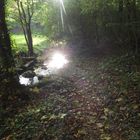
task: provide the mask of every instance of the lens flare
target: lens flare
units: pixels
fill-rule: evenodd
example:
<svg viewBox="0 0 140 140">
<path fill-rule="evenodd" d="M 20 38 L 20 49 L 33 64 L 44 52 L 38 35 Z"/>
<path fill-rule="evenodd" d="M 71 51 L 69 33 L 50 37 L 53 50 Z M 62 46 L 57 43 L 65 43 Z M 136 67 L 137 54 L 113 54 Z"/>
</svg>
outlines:
<svg viewBox="0 0 140 140">
<path fill-rule="evenodd" d="M 48 68 L 53 68 L 60 69 L 64 67 L 64 65 L 68 63 L 68 61 L 63 54 L 59 53 L 55 53 L 52 57 L 52 58 L 48 65 Z"/>
</svg>

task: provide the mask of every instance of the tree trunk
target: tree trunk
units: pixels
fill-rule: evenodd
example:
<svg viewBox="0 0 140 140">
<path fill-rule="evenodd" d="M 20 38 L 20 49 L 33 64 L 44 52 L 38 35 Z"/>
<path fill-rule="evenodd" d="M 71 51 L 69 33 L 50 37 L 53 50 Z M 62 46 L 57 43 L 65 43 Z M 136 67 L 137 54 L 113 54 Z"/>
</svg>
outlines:
<svg viewBox="0 0 140 140">
<path fill-rule="evenodd" d="M 14 93 L 17 86 L 18 84 L 19 86 L 17 75 L 15 69 L 14 59 L 12 55 L 11 47 L 11 43 L 10 38 L 7 27 L 5 17 L 6 16 L 5 11 L 5 5 L 6 1 L 5 0 L 1 0 L 0 5 L 0 83 L 1 81 L 0 88 L 0 95 L 6 97 L 12 93 Z"/>
<path fill-rule="evenodd" d="M 33 46 L 32 32 L 31 29 L 31 20 L 33 13 L 32 7 L 29 7 L 29 4 L 26 10 L 25 7 L 23 5 L 22 1 L 18 0 L 17 0 L 17 4 L 19 15 L 20 23 L 22 27 L 24 35 L 28 49 L 28 54 L 29 56 L 33 56 L 34 55 Z"/>
<path fill-rule="evenodd" d="M 1 62 L 1 66 L 5 72 L 6 75 L 11 77 L 12 76 L 13 76 L 9 69 L 14 68 L 15 64 L 14 66 L 14 60 L 12 54 L 11 47 L 11 43 L 7 27 L 5 19 L 5 2 L 6 1 L 2 0 L 0 4 L 0 18 L 1 16 L 0 21 L 0 44 L 1 42 L 0 46 Z"/>
<path fill-rule="evenodd" d="M 30 25 L 31 24 L 27 25 L 27 31 L 28 45 L 28 54 L 29 56 L 33 56 L 34 54 L 33 49 L 33 45 L 32 34 Z"/>
<path fill-rule="evenodd" d="M 119 11 L 119 18 L 121 24 L 123 21 L 123 13 L 124 1 L 123 0 L 119 0 L 119 9 L 118 7 Z"/>
<path fill-rule="evenodd" d="M 126 2 L 127 14 L 129 27 L 128 25 L 128 31 L 130 43 L 132 49 L 135 54 L 138 54 L 139 48 L 139 38 L 137 28 L 137 13 L 136 0 L 127 0 Z"/>
</svg>

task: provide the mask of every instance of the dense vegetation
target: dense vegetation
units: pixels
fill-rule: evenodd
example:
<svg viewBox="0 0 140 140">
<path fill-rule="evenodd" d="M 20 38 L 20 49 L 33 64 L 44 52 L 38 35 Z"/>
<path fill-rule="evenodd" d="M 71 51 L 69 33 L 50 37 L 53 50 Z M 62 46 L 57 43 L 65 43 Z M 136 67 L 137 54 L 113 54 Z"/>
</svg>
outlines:
<svg viewBox="0 0 140 140">
<path fill-rule="evenodd" d="M 140 1 L 136 0 L 1 0 L 0 3 L 0 139 L 5 140 L 24 140 L 28 139 L 35 140 L 81 140 L 140 140 L 140 54 Z M 50 61 L 51 55 L 55 52 L 60 52 L 68 57 L 69 62 L 64 68 L 51 70 L 48 75 L 43 73 L 50 69 L 45 64 Z M 29 80 L 30 84 L 21 84 L 21 76 L 25 81 Z M 43 74 L 40 76 L 35 72 L 40 70 Z"/>
<path fill-rule="evenodd" d="M 26 6 L 23 6 L 25 10 L 30 8 L 33 13 L 33 17 L 29 17 L 32 21 L 33 32 L 42 34 L 46 35 L 55 39 L 63 38 L 72 39 L 78 42 L 82 40 L 91 48 L 97 47 L 105 43 L 112 43 L 112 42 L 124 51 L 131 50 L 137 54 L 139 50 L 139 36 L 140 36 L 139 32 L 140 28 L 139 23 L 140 2 L 135 0 L 113 0 L 115 1 L 109 0 L 104 1 L 98 0 L 80 0 L 76 1 L 74 0 L 70 1 L 66 0 L 61 4 L 62 2 L 58 0 L 38 1 L 37 0 L 31 5 L 28 3 L 24 4 L 24 1 L 21 2 Z M 15 2 L 11 1 L 9 11 L 9 17 L 11 29 L 21 31 L 21 29 L 17 23 L 17 20 L 21 24 L 18 12 L 18 9 Z M 28 15 L 26 18 L 28 19 Z"/>
</svg>

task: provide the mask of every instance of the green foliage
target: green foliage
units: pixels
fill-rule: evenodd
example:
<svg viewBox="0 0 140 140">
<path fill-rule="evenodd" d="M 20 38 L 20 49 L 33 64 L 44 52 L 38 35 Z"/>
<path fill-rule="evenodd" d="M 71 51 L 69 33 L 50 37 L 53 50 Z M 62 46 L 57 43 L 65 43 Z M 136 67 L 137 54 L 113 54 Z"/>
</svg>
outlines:
<svg viewBox="0 0 140 140">
<path fill-rule="evenodd" d="M 12 48 L 12 52 L 14 55 L 20 52 L 22 50 L 19 49 L 13 36 L 11 36 L 11 40 Z"/>
<path fill-rule="evenodd" d="M 18 28 L 19 29 L 20 28 L 19 21 L 20 23 L 19 18 L 18 11 L 16 6 L 15 1 L 11 0 L 8 0 L 7 3 L 6 10 L 7 8 L 7 12 L 6 19 L 7 17 L 8 28 L 11 30 Z"/>
<path fill-rule="evenodd" d="M 27 50 L 26 42 L 24 36 L 25 35 L 19 34 L 15 35 L 12 35 L 13 44 L 12 48 L 13 48 L 14 53 L 22 52 L 26 52 Z M 39 53 L 43 51 L 45 47 L 46 49 L 48 46 L 49 40 L 46 36 L 33 34 L 33 41 L 35 52 L 35 53 Z"/>
<path fill-rule="evenodd" d="M 122 6 L 121 4 L 121 0 L 103 0 L 105 1 L 99 0 L 70 0 L 72 1 L 67 0 L 63 0 L 66 11 L 66 15 L 63 10 L 64 30 L 62 27 L 61 19 L 60 10 L 62 6 L 58 0 L 39 1 L 38 0 L 34 2 L 34 12 L 32 24 L 33 32 L 36 33 L 46 34 L 49 38 L 62 38 L 67 35 L 68 37 L 73 39 L 73 34 L 77 38 L 83 38 L 88 41 L 88 46 L 98 46 L 102 40 L 108 39 L 114 43 L 120 45 L 123 51 L 130 49 L 138 53 L 139 47 L 138 48 L 139 40 L 140 35 L 138 31 L 140 27 L 138 22 L 140 18 L 139 15 L 140 10 L 140 6 L 139 2 L 134 3 L 131 0 L 129 5 L 125 0 Z M 18 25 L 17 21 L 19 21 L 17 9 L 15 5 L 14 1 L 9 0 L 8 5 L 8 18 L 9 24 L 12 29 L 16 29 L 16 32 L 22 32 Z M 123 7 L 122 12 L 120 7 Z M 131 7 L 131 13 L 129 10 Z"/>
</svg>

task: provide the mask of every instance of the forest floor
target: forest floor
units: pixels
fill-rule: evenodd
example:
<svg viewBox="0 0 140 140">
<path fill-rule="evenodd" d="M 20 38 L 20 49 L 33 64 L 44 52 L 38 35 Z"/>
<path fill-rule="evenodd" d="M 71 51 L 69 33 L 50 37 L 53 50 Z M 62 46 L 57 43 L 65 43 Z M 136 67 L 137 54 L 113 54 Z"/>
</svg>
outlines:
<svg viewBox="0 0 140 140">
<path fill-rule="evenodd" d="M 56 75 L 44 78 L 43 82 L 29 88 L 35 94 L 31 96 L 32 102 L 23 108 L 25 109 L 19 109 L 14 117 L 4 118 L 4 124 L 2 125 L 0 135 L 3 136 L 2 140 L 10 140 L 14 139 L 21 140 L 87 140 L 139 140 L 140 138 L 140 76 L 139 65 L 134 56 L 125 55 L 121 56 L 113 56 L 111 57 L 95 55 L 86 57 L 88 56 L 80 55 L 82 56 L 72 56 L 69 64 Z"/>
</svg>

